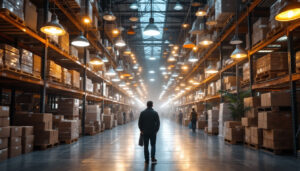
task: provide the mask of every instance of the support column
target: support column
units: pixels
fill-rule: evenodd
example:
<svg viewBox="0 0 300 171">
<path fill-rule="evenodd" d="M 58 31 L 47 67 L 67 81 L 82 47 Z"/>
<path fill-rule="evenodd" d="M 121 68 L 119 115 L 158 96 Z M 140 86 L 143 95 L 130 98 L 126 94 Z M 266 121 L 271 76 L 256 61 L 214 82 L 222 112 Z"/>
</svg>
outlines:
<svg viewBox="0 0 300 171">
<path fill-rule="evenodd" d="M 10 109 L 10 125 L 13 125 L 14 115 L 15 117 L 15 111 L 16 99 L 15 88 L 12 88 L 11 90 L 11 94 Z"/>
<path fill-rule="evenodd" d="M 87 73 L 86 68 L 84 68 L 83 75 L 83 87 L 84 95 L 82 101 L 83 101 L 82 104 L 83 105 L 82 108 L 82 135 L 85 135 L 85 124 L 86 108 L 86 81 Z M 87 66 L 87 53 L 86 55 L 87 51 L 85 47 L 84 50 L 84 65 Z"/>
<path fill-rule="evenodd" d="M 248 57 L 249 67 L 249 74 L 250 72 L 249 76 L 250 78 L 249 83 L 249 87 L 252 98 L 254 95 L 254 91 L 252 89 L 252 85 L 254 84 L 254 80 L 253 77 L 254 79 L 253 64 L 253 55 L 251 55 Z M 253 34 L 252 25 L 252 13 L 250 13 L 247 17 L 248 32 L 249 50 L 253 49 L 252 48 L 252 32 Z"/>
<path fill-rule="evenodd" d="M 296 82 L 292 80 L 292 76 L 296 71 L 296 65 L 295 60 L 296 62 L 295 56 L 295 52 L 293 42 L 293 32 L 290 32 L 288 36 L 288 58 L 289 72 L 290 84 L 291 102 L 292 121 L 293 135 L 293 151 L 295 156 L 297 156 L 298 144 L 298 139 L 297 135 L 298 127 L 298 123 L 297 104 L 297 97 L 296 86 Z"/>
<path fill-rule="evenodd" d="M 219 48 L 219 53 L 220 57 L 219 55 L 220 59 L 220 67 L 219 71 L 221 71 L 223 68 L 223 56 L 222 47 L 223 43 L 221 41 Z M 223 73 L 220 72 L 220 90 L 223 90 L 224 89 L 223 78 Z M 224 101 L 224 99 L 221 92 L 220 102 L 223 103 Z"/>
</svg>

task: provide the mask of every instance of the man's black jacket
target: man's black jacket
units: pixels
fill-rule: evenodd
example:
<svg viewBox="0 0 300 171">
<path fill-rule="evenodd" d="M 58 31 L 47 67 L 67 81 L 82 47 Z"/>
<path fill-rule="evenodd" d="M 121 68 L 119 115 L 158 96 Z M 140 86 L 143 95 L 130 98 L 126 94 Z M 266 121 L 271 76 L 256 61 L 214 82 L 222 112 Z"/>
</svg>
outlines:
<svg viewBox="0 0 300 171">
<path fill-rule="evenodd" d="M 139 118 L 139 122 L 138 124 L 139 128 L 143 133 L 144 134 L 150 134 L 157 133 L 160 127 L 160 121 L 158 113 L 151 108 L 147 108 L 146 110 L 142 111 Z"/>
</svg>

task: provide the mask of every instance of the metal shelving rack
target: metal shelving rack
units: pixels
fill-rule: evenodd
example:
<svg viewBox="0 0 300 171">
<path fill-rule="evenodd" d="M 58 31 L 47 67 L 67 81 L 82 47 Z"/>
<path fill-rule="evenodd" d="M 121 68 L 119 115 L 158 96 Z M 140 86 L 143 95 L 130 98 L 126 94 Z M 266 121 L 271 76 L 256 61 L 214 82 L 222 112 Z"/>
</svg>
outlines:
<svg viewBox="0 0 300 171">
<path fill-rule="evenodd" d="M 228 29 L 224 31 L 218 42 L 214 43 L 214 44 L 197 63 L 189 73 L 182 80 L 182 82 L 186 82 L 193 74 L 197 73 L 200 67 L 218 48 L 222 49 L 223 42 L 234 32 L 235 28 L 243 22 L 247 21 L 248 33 L 248 37 L 250 48 L 248 51 L 248 58 L 236 60 L 232 63 L 226 66 L 221 68 L 217 73 L 213 74 L 207 78 L 200 82 L 200 84 L 195 87 L 190 91 L 183 94 L 175 99 L 173 100 L 180 100 L 182 97 L 187 96 L 196 91 L 208 83 L 213 81 L 217 79 L 221 79 L 223 73 L 234 67 L 236 67 L 242 63 L 249 62 L 250 66 L 250 82 L 247 88 L 251 90 L 253 97 L 255 91 L 267 91 L 278 90 L 278 86 L 285 85 L 283 89 L 289 89 L 291 94 L 291 100 L 293 127 L 294 154 L 297 155 L 298 145 L 298 139 L 297 135 L 298 127 L 297 105 L 296 94 L 296 81 L 300 81 L 300 74 L 296 73 L 296 69 L 295 48 L 293 38 L 294 38 L 293 34 L 300 25 L 300 21 L 299 20 L 289 23 L 289 25 L 280 30 L 273 36 L 264 40 L 257 44 L 251 47 L 252 43 L 252 14 L 258 5 L 264 1 L 262 0 L 255 0 L 251 2 L 251 4 L 249 0 L 246 12 L 242 13 L 236 23 L 233 23 Z M 256 83 L 254 82 L 253 67 L 253 56 L 260 50 L 266 47 L 278 39 L 283 36 L 287 36 L 288 67 L 289 69 L 288 75 L 274 79 Z M 186 103 L 177 105 L 177 108 L 183 108 L 194 105 L 211 101 L 217 101 L 222 102 L 222 98 L 220 94 L 213 96 L 204 98 L 196 101 L 186 102 Z M 221 51 L 219 49 L 220 60 L 224 59 L 223 58 Z M 236 89 L 234 92 L 235 93 L 239 92 Z M 221 88 L 223 84 L 221 80 Z"/>
<path fill-rule="evenodd" d="M 15 113 L 15 93 L 16 89 L 24 89 L 33 91 L 40 90 L 40 112 L 45 113 L 46 94 L 49 92 L 63 96 L 82 99 L 83 103 L 83 108 L 82 117 L 85 118 L 85 104 L 89 101 L 102 102 L 102 107 L 104 107 L 104 103 L 118 105 L 123 105 L 127 107 L 132 106 L 127 102 L 130 96 L 122 89 L 100 75 L 92 71 L 87 65 L 85 55 L 84 64 L 75 59 L 65 52 L 53 44 L 49 42 L 47 38 L 44 38 L 30 29 L 22 22 L 13 17 L 6 11 L 0 11 L 0 39 L 5 41 L 18 47 L 23 48 L 41 56 L 42 60 L 41 76 L 37 78 L 29 75 L 23 75 L 22 73 L 14 72 L 7 72 L 1 71 L 0 75 L 1 79 L 1 85 L 0 89 L 2 94 L 2 88 L 6 88 L 11 89 L 11 106 L 10 117 L 13 118 Z M 53 60 L 63 67 L 70 69 L 73 69 L 81 73 L 83 77 L 83 90 L 69 88 L 49 81 L 46 76 L 47 59 Z M 85 85 L 87 76 L 98 82 L 104 82 L 113 87 L 113 91 L 124 95 L 124 102 L 114 100 L 102 95 L 96 95 L 86 91 Z M 114 67 L 116 66 L 108 50 L 101 44 L 100 40 L 93 39 L 93 31 L 88 30 L 87 38 L 95 50 L 104 52 L 107 56 Z M 73 18 L 72 14 L 67 11 L 64 6 L 59 3 L 59 1 L 54 0 L 53 2 L 68 18 L 76 27 L 77 25 L 79 31 L 85 31 L 85 30 L 78 21 L 81 21 L 77 18 Z M 45 0 L 42 2 L 32 1 L 39 4 L 36 5 L 43 5 L 44 10 L 48 13 L 49 1 Z M 83 136 L 84 134 L 84 128 L 85 122 L 83 118 L 82 122 Z"/>
</svg>

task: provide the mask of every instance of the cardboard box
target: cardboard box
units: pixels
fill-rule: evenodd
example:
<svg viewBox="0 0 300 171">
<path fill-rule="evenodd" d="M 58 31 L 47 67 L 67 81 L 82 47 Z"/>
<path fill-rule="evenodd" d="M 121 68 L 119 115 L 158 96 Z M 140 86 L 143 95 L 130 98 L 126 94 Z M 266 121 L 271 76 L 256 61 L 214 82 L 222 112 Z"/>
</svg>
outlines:
<svg viewBox="0 0 300 171">
<path fill-rule="evenodd" d="M 6 138 L 10 137 L 10 127 L 0 127 L 0 138 Z"/>
<path fill-rule="evenodd" d="M 246 111 L 245 114 L 246 117 L 253 118 L 257 118 L 258 116 L 258 109 L 256 108 L 251 108 L 251 109 Z"/>
<path fill-rule="evenodd" d="M 269 129 L 291 129 L 292 125 L 292 120 L 291 113 L 286 111 L 284 112 L 285 111 L 281 112 L 267 111 L 265 112 L 259 112 L 258 115 L 258 128 Z"/>
<path fill-rule="evenodd" d="M 253 126 L 257 126 L 258 122 L 258 118 L 254 118 L 244 117 L 242 119 L 242 126 L 248 127 Z"/>
<path fill-rule="evenodd" d="M 29 136 L 29 135 L 33 135 L 33 129 L 34 131 L 33 126 L 22 126 L 22 137 Z"/>
<path fill-rule="evenodd" d="M 0 138 L 0 150 L 7 148 L 8 148 L 8 138 Z"/>
<path fill-rule="evenodd" d="M 6 160 L 8 157 L 8 149 L 7 148 L 5 149 L 0 150 L 0 161 Z"/>
<path fill-rule="evenodd" d="M 8 127 L 10 124 L 10 118 L 8 117 L 3 117 L 5 118 L 0 118 L 0 127 Z"/>
<path fill-rule="evenodd" d="M 72 79 L 71 83 L 72 81 L 72 86 L 76 88 L 80 89 L 80 73 L 74 70 L 70 70 L 68 71 L 72 74 L 71 81 Z"/>
<path fill-rule="evenodd" d="M 24 18 L 26 26 L 27 26 L 33 30 L 36 31 L 37 29 L 37 10 L 35 5 L 28 0 L 25 0 L 24 7 Z"/>
<path fill-rule="evenodd" d="M 24 154 L 30 152 L 34 151 L 33 150 L 34 139 L 34 135 L 27 135 L 29 136 L 22 137 L 22 153 Z"/>
<path fill-rule="evenodd" d="M 25 126 L 34 126 L 34 132 L 42 130 L 51 129 L 52 129 L 52 114 L 46 113 L 34 113 L 36 114 L 28 113 L 17 113 L 15 116 L 14 120 L 14 124 L 16 125 Z"/>
<path fill-rule="evenodd" d="M 287 73 L 288 71 L 288 66 L 287 53 L 285 52 L 272 52 L 274 53 L 270 53 L 262 57 L 257 59 L 255 63 L 256 65 L 256 75 L 264 74 L 267 72 L 283 72 Z"/>
<path fill-rule="evenodd" d="M 43 145 L 54 144 L 58 142 L 58 130 L 43 130 L 45 131 L 41 131 L 37 134 L 35 134 L 34 143 L 34 145 L 39 146 L 39 145 Z"/>
<path fill-rule="evenodd" d="M 261 106 L 264 107 L 282 106 L 289 106 L 291 105 L 290 98 L 290 93 L 288 92 L 269 92 L 261 95 Z"/>
<path fill-rule="evenodd" d="M 276 150 L 288 150 L 292 149 L 293 145 L 292 136 L 292 132 L 291 130 L 281 129 L 272 129 L 268 130 L 264 129 L 263 132 L 263 147 Z"/>
<path fill-rule="evenodd" d="M 1 118 L 5 117 L 9 117 L 9 107 L 7 106 L 0 106 L 0 116 Z"/>
<path fill-rule="evenodd" d="M 244 129 L 242 127 L 228 128 L 225 127 L 225 139 L 231 141 L 233 143 L 239 142 L 243 142 L 244 140 Z"/>
<path fill-rule="evenodd" d="M 103 116 L 103 120 L 105 124 L 105 128 L 108 129 L 112 129 L 113 125 L 113 119 L 114 121 L 113 116 L 114 115 L 110 115 L 104 114 Z"/>
<path fill-rule="evenodd" d="M 226 121 L 225 123 L 225 127 L 228 128 L 234 128 L 238 126 L 241 126 L 241 122 L 239 121 Z"/>
<path fill-rule="evenodd" d="M 9 146 L 21 146 L 21 137 L 10 137 L 9 140 Z"/>
<path fill-rule="evenodd" d="M 21 137 L 22 135 L 22 127 L 18 126 L 10 126 L 10 136 L 13 137 Z"/>
<path fill-rule="evenodd" d="M 260 17 L 253 25 L 253 31 L 254 29 L 252 36 L 252 44 L 254 45 L 265 39 L 268 31 L 268 18 L 266 17 Z"/>
<path fill-rule="evenodd" d="M 263 129 L 261 129 L 257 127 L 251 127 L 251 144 L 258 145 L 262 145 L 263 141 Z"/>
<path fill-rule="evenodd" d="M 10 158 L 18 156 L 22 154 L 22 146 L 21 145 L 19 146 L 10 146 L 8 149 L 8 157 Z"/>
<path fill-rule="evenodd" d="M 60 122 L 59 127 L 59 139 L 60 141 L 73 140 L 79 138 L 79 128 L 78 121 L 76 120 L 64 120 Z"/>
<path fill-rule="evenodd" d="M 197 129 L 204 129 L 207 125 L 207 121 L 197 121 Z"/>
<path fill-rule="evenodd" d="M 33 74 L 37 76 L 40 76 L 41 72 L 41 57 L 35 54 L 33 56 Z"/>
<path fill-rule="evenodd" d="M 261 98 L 256 96 L 257 97 L 250 97 L 244 98 L 244 107 L 248 107 L 255 108 L 260 106 L 261 104 Z"/>
<path fill-rule="evenodd" d="M 70 47 L 69 46 L 70 42 L 69 44 L 69 33 L 65 32 L 67 33 L 59 37 L 59 44 L 60 48 L 68 54 L 69 54 Z"/>
<path fill-rule="evenodd" d="M 218 22 L 219 23 L 226 22 L 227 19 L 235 13 L 236 5 L 235 1 L 231 0 L 216 0 L 215 5 L 215 18 Z"/>
<path fill-rule="evenodd" d="M 106 115 L 110 115 L 111 113 L 111 108 L 107 107 L 105 109 L 104 107 L 103 113 Z"/>
<path fill-rule="evenodd" d="M 85 128 L 85 133 L 89 135 L 93 135 L 97 132 L 95 132 L 95 127 L 92 125 L 86 125 Z"/>
</svg>

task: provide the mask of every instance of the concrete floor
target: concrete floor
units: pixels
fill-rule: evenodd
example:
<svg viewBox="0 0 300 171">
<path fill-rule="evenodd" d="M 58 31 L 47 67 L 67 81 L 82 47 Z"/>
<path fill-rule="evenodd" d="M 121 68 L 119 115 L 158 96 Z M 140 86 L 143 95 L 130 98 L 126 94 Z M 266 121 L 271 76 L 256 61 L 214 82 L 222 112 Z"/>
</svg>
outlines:
<svg viewBox="0 0 300 171">
<path fill-rule="evenodd" d="M 0 167 L 0 171 L 45 171 L 59 171 L 57 170 L 70 171 L 82 170 L 87 171 L 97 171 L 101 170 L 105 171 L 118 170 L 116 171 L 139 170 L 151 170 L 164 171 L 187 170 L 191 171 L 198 170 L 220 170 L 224 171 L 243 170 L 265 170 L 269 171 L 273 170 L 300 170 L 300 161 L 292 157 L 284 156 L 277 156 L 263 152 L 253 150 L 237 145 L 231 145 L 225 144 L 223 140 L 216 136 L 209 136 L 200 131 L 194 134 L 187 128 L 179 125 L 171 121 L 164 119 L 161 124 L 161 129 L 158 135 L 157 146 L 157 154 L 158 164 L 145 167 L 143 155 L 143 148 L 137 145 L 138 143 L 139 131 L 137 127 L 137 122 L 133 122 L 126 125 L 120 126 L 111 130 L 95 136 L 87 136 L 70 145 L 63 145 L 44 151 L 37 151 L 1 162 Z"/>
</svg>

